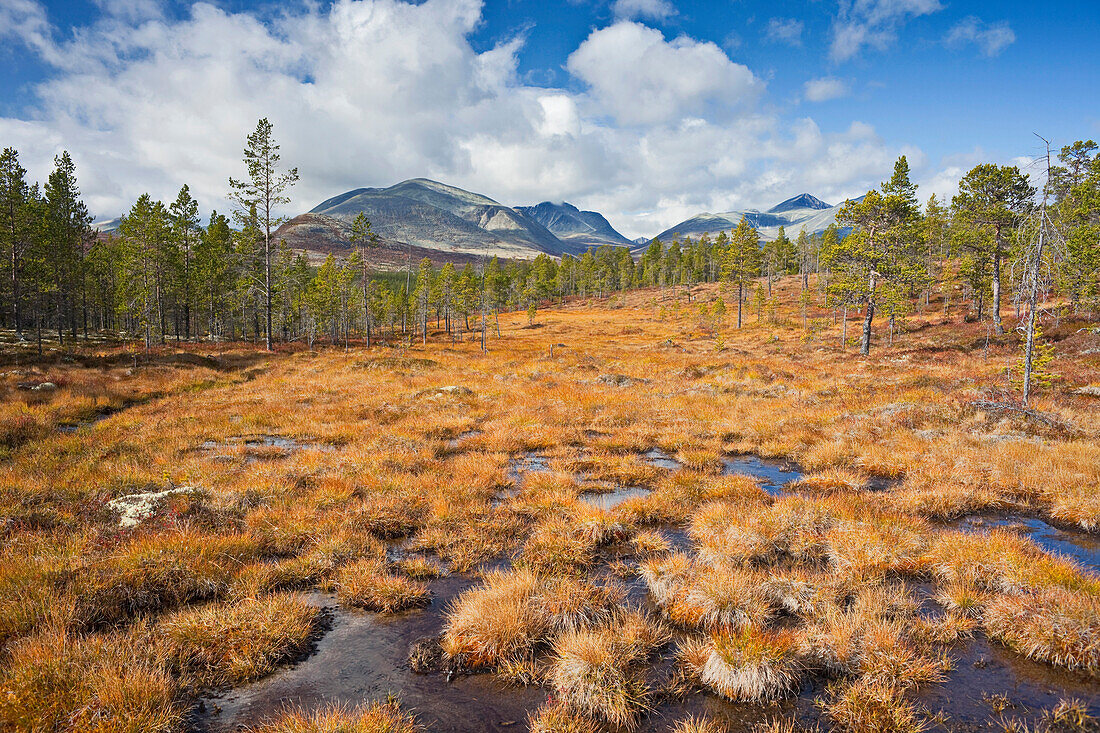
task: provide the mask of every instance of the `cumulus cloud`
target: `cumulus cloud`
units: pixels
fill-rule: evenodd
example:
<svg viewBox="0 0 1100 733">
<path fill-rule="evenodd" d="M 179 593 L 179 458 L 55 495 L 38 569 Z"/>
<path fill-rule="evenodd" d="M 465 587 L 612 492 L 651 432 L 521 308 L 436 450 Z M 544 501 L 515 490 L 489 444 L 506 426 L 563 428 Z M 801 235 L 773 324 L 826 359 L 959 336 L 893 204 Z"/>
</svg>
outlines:
<svg viewBox="0 0 1100 733">
<path fill-rule="evenodd" d="M 784 18 L 771 18 L 768 23 L 766 30 L 766 38 L 771 41 L 797 46 L 802 44 L 802 34 L 804 26 L 803 22 L 796 19 Z"/>
<path fill-rule="evenodd" d="M 838 12 L 833 24 L 830 51 L 831 58 L 837 62 L 849 60 L 866 48 L 881 50 L 888 48 L 897 40 L 897 31 L 904 23 L 913 18 L 937 12 L 943 8 L 939 0 L 840 0 Z"/>
<path fill-rule="evenodd" d="M 981 53 L 989 58 L 997 55 L 1016 40 L 1016 35 L 1007 22 L 984 23 L 979 17 L 969 16 L 951 28 L 945 38 L 945 42 L 948 46 L 957 48 L 972 44 L 978 47 Z"/>
<path fill-rule="evenodd" d="M 475 50 L 468 39 L 481 21 L 481 0 L 337 0 L 329 6 L 312 3 L 267 19 L 198 2 L 183 19 L 133 18 L 120 11 L 61 39 L 40 6 L 28 0 L 0 0 L 0 33 L 17 38 L 54 67 L 55 73 L 36 87 L 33 105 L 18 117 L 0 118 L 0 141 L 21 150 L 23 163 L 39 181 L 46 176 L 53 155 L 66 148 L 73 153 L 82 189 L 94 214 L 105 219 L 125 212 L 141 192 L 168 199 L 186 182 L 206 209 L 226 210 L 227 177 L 244 175 L 240 158 L 245 136 L 262 116 L 273 122 L 284 160 L 303 175 L 284 214 L 297 214 L 334 194 L 360 186 L 383 186 L 422 175 L 488 195 L 509 205 L 561 199 L 604 212 L 628 236 L 652 235 L 699 211 L 768 206 L 800 189 L 830 200 L 839 200 L 879 183 L 902 148 L 885 143 L 865 124 L 838 131 L 821 131 L 812 120 L 784 121 L 763 101 L 764 83 L 715 44 L 684 37 L 666 39 L 659 31 L 626 20 L 593 32 L 567 60 L 574 83 L 556 89 L 527 85 L 516 72 L 523 38 L 507 39 L 487 50 Z"/>
<path fill-rule="evenodd" d="M 667 42 L 659 31 L 637 23 L 621 22 L 607 28 L 594 31 L 567 60 L 567 69 L 590 87 L 592 99 L 598 109 L 625 124 L 648 124 L 664 122 L 688 115 L 723 115 L 733 110 L 742 109 L 757 99 L 763 85 L 746 66 L 734 63 L 715 43 L 698 41 L 682 36 Z"/>
<path fill-rule="evenodd" d="M 612 13 L 616 19 L 642 19 L 665 20 L 677 14 L 677 10 L 669 0 L 614 0 L 612 7 Z"/>
<path fill-rule="evenodd" d="M 804 85 L 804 96 L 806 100 L 813 102 L 822 102 L 846 96 L 849 92 L 848 82 L 832 77 L 825 77 L 807 81 Z"/>
</svg>

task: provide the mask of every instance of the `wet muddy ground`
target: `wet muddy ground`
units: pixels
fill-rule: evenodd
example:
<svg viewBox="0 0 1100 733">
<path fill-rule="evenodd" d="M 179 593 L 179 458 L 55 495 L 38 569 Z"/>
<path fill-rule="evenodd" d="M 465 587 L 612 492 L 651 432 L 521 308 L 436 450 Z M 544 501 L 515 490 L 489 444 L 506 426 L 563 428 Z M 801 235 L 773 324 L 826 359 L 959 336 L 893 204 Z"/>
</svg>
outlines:
<svg viewBox="0 0 1100 733">
<path fill-rule="evenodd" d="M 1002 514 L 970 515 L 949 523 L 953 528 L 969 532 L 987 532 L 993 529 L 1004 529 L 1018 533 L 1030 539 L 1047 552 L 1073 560 L 1082 567 L 1100 575 L 1100 535 L 1054 526 L 1036 517 L 1019 514 L 1000 513 Z"/>
<path fill-rule="evenodd" d="M 318 450 L 324 452 L 332 452 L 336 450 L 336 446 L 330 444 L 305 441 L 278 435 L 252 435 L 233 438 L 221 442 L 209 440 L 199 445 L 198 450 L 213 460 L 232 462 L 242 460 L 247 465 L 258 461 L 280 459 L 302 450 Z"/>
<path fill-rule="evenodd" d="M 460 593 L 480 583 L 474 575 L 450 575 L 430 581 L 432 600 L 428 607 L 392 616 L 341 609 L 332 596 L 316 593 L 312 601 L 333 610 L 331 625 L 308 658 L 255 683 L 206 700 L 192 725 L 196 733 L 219 733 L 243 730 L 296 706 L 310 709 L 333 702 L 353 705 L 396 698 L 429 731 L 526 731 L 528 719 L 551 695 L 547 688 L 509 684 L 491 673 L 450 677 L 444 672 L 414 674 L 407 658 L 417 640 L 442 634 L 447 608 Z M 1000 719 L 1036 722 L 1043 712 L 1069 697 L 1083 700 L 1100 715 L 1100 692 L 1092 679 L 1025 659 L 980 635 L 945 648 L 956 664 L 946 683 L 922 687 L 913 698 L 935 718 L 934 730 L 987 731 Z M 768 704 L 731 703 L 706 691 L 675 697 L 662 696 L 674 668 L 675 639 L 650 663 L 649 682 L 654 693 L 653 706 L 638 731 L 666 731 L 686 716 L 705 714 L 730 725 L 732 731 L 744 730 L 756 723 L 781 717 L 829 729 L 818 702 L 825 692 L 827 680 L 809 678 L 796 695 Z M 1033 517 L 1003 515 L 961 518 L 947 526 L 978 533 L 999 526 L 1022 532 L 1048 551 L 1070 557 L 1085 567 L 1100 573 L 1100 537 L 1059 529 Z M 724 460 L 724 473 L 754 476 L 770 494 L 780 496 L 803 474 L 795 464 L 752 456 L 735 456 Z M 610 570 L 617 561 L 631 560 L 629 547 L 605 547 L 592 577 L 625 586 L 627 603 L 657 613 L 640 578 L 616 578 Z M 616 487 L 612 491 L 582 492 L 580 501 L 606 510 L 631 497 L 649 493 L 643 487 Z M 548 457 L 534 452 L 513 460 L 508 477 L 518 487 L 527 473 L 550 471 Z M 677 551 L 689 549 L 690 542 L 682 527 L 666 526 L 657 529 Z M 646 461 L 666 470 L 678 470 L 681 464 L 657 448 L 645 454 Z M 929 598 L 932 588 L 915 588 L 930 613 L 939 611 Z"/>
<path fill-rule="evenodd" d="M 793 462 L 762 458 L 757 456 L 736 456 L 723 459 L 723 475 L 747 475 L 757 479 L 763 489 L 773 496 L 780 496 L 790 493 L 787 487 L 791 482 L 801 479 L 804 472 Z"/>
<path fill-rule="evenodd" d="M 331 596 L 316 594 L 313 602 L 334 609 L 331 626 L 309 658 L 254 684 L 206 700 L 192 730 L 213 733 L 241 730 L 277 715 L 286 708 L 312 708 L 331 703 L 358 704 L 395 698 L 431 731 L 525 731 L 527 717 L 550 697 L 547 689 L 509 684 L 491 674 L 459 675 L 450 680 L 444 671 L 422 675 L 412 672 L 407 658 L 411 647 L 417 640 L 441 634 L 447 605 L 459 594 L 478 583 L 472 576 L 450 576 L 431 581 L 433 597 L 430 607 L 393 616 L 339 609 Z M 914 698 L 932 714 L 940 713 L 941 729 L 964 731 L 986 730 L 999 716 L 1033 720 L 1065 698 L 1079 698 L 1100 709 L 1096 686 L 1089 679 L 1026 660 L 981 637 L 947 648 L 957 667 L 946 684 L 922 687 Z M 705 713 L 729 724 L 734 731 L 771 718 L 793 719 L 805 723 L 824 723 L 817 701 L 828 682 L 819 678 L 807 681 L 796 695 L 768 704 L 731 703 L 704 691 L 681 697 L 661 698 L 660 693 L 673 670 L 672 643 L 651 664 L 649 681 L 655 692 L 654 708 L 638 729 L 642 731 L 665 731 L 682 718 Z M 638 581 L 628 581 L 628 602 L 647 606 L 644 588 Z"/>
<path fill-rule="evenodd" d="M 416 714 L 418 720 L 430 730 L 474 730 L 497 731 L 524 730 L 527 711 L 537 708 L 547 697 L 542 689 L 507 686 L 490 675 L 459 676 L 448 682 L 444 672 L 421 675 L 413 673 L 407 659 L 411 645 L 424 636 L 439 636 L 443 625 L 443 611 L 454 597 L 477 582 L 471 577 L 451 576 L 432 581 L 433 601 L 428 608 L 392 616 L 336 609 L 329 631 L 319 640 L 314 655 L 261 681 L 205 702 L 205 711 L 195 723 L 195 731 L 235 731 L 241 726 L 256 724 L 290 706 L 311 708 L 334 702 L 352 705 L 397 697 L 405 709 Z M 317 595 L 316 602 L 335 607 L 334 597 Z"/>
<path fill-rule="evenodd" d="M 651 491 L 642 487 L 621 487 L 609 492 L 582 492 L 579 496 L 580 501 L 590 506 L 607 511 L 630 499 L 647 496 Z"/>
</svg>

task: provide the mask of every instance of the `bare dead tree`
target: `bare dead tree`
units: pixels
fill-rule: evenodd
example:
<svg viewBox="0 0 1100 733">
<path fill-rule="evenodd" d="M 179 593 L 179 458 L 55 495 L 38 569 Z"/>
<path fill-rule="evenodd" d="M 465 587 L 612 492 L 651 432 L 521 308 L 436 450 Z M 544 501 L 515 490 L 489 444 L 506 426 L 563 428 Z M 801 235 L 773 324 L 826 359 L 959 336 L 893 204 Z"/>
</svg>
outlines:
<svg viewBox="0 0 1100 733">
<path fill-rule="evenodd" d="M 1031 393 L 1033 375 L 1035 340 L 1040 290 L 1052 279 L 1045 269 L 1051 259 L 1056 258 L 1062 251 L 1063 240 L 1049 215 L 1049 186 L 1051 166 L 1050 153 L 1050 141 L 1036 134 L 1045 145 L 1045 154 L 1039 161 L 1045 160 L 1047 179 L 1043 187 L 1043 195 L 1041 204 L 1034 216 L 1033 226 L 1028 229 L 1034 233 L 1029 236 L 1020 262 L 1023 266 L 1021 291 L 1027 295 L 1028 311 L 1025 329 L 1025 347 L 1021 406 L 1027 409 Z"/>
</svg>

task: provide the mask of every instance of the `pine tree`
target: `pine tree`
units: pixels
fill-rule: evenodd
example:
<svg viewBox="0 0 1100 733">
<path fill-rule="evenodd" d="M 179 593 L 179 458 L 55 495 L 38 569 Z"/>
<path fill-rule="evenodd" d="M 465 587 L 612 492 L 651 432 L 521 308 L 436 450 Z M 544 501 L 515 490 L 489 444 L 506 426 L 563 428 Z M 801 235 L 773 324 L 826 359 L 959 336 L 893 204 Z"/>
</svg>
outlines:
<svg viewBox="0 0 1100 733">
<path fill-rule="evenodd" d="M 723 277 L 728 283 L 737 285 L 737 327 L 741 329 L 743 322 L 742 309 L 743 311 L 745 284 L 760 272 L 760 258 L 759 235 L 756 229 L 750 226 L 743 216 L 730 238 L 723 271 Z"/>
<path fill-rule="evenodd" d="M 764 307 L 767 301 L 767 297 L 763 286 L 761 283 L 757 283 L 754 288 L 753 293 L 752 302 L 757 314 L 757 324 L 761 323 L 763 319 L 763 315 Z"/>
<path fill-rule="evenodd" d="M 1010 376 L 1010 387 L 1020 389 L 1023 394 L 1030 396 L 1035 388 L 1049 388 L 1053 383 L 1056 375 L 1049 368 L 1055 356 L 1054 347 L 1044 339 L 1041 325 L 1036 323 L 1034 329 L 1030 369 L 1028 365 L 1026 353 L 1019 358 Z M 1023 398 L 1023 405 L 1027 407 L 1028 397 Z"/>
<path fill-rule="evenodd" d="M 23 281 L 24 257 L 33 244 L 35 232 L 33 207 L 30 187 L 25 180 L 26 170 L 20 165 L 17 150 L 9 147 L 0 152 L 0 255 L 6 268 L 5 283 L 11 288 L 7 294 L 10 306 L 11 322 L 18 338 L 23 339 L 23 305 L 25 285 Z"/>
<path fill-rule="evenodd" d="M 264 299 L 266 348 L 272 351 L 272 259 L 274 252 L 273 231 L 286 220 L 275 215 L 275 209 L 290 202 L 290 198 L 285 195 L 286 190 L 298 180 L 297 167 L 283 173 L 279 173 L 280 149 L 273 138 L 273 125 L 265 118 L 258 121 L 256 130 L 248 136 L 243 154 L 249 177 L 245 180 L 229 179 L 231 190 L 230 197 L 240 205 L 236 214 L 239 224 L 257 220 L 262 234 L 264 272 L 262 293 Z"/>
<path fill-rule="evenodd" d="M 829 285 L 832 292 L 845 307 L 853 299 L 864 306 L 864 321 L 861 342 L 861 355 L 869 355 L 873 319 L 880 302 L 880 288 L 885 284 L 911 282 L 921 265 L 914 258 L 913 240 L 917 237 L 917 226 L 920 216 L 915 194 L 916 186 L 910 182 L 908 163 L 903 155 L 896 163 L 891 179 L 881 185 L 881 191 L 870 190 L 860 201 L 848 200 L 837 214 L 838 223 L 853 227 L 853 231 L 841 240 L 822 247 L 822 261 L 836 277 Z"/>
<path fill-rule="evenodd" d="M 1062 229 L 1066 231 L 1064 253 L 1058 272 L 1059 282 L 1076 310 L 1092 312 L 1100 308 L 1100 156 L 1096 142 L 1089 140 L 1063 147 L 1058 159 L 1064 164 L 1051 169 L 1051 187 L 1056 197 L 1053 214 Z"/>
<path fill-rule="evenodd" d="M 413 299 L 416 305 L 416 314 L 420 322 L 422 337 L 422 343 L 427 344 L 428 316 L 433 304 L 432 293 L 434 282 L 432 264 L 430 258 L 423 258 L 419 265 Z"/>
<path fill-rule="evenodd" d="M 799 273 L 799 255 L 797 247 L 787 236 L 784 227 L 780 226 L 776 239 L 773 245 L 776 263 L 775 275 L 790 275 Z"/>
<path fill-rule="evenodd" d="M 647 285 L 652 286 L 661 284 L 660 277 L 661 264 L 663 257 L 663 244 L 659 239 L 655 238 L 650 242 L 642 256 L 640 263 L 643 281 Z"/>
<path fill-rule="evenodd" d="M 436 279 L 435 301 L 443 311 L 445 329 L 448 334 L 452 333 L 451 315 L 455 305 L 457 280 L 457 272 L 452 262 L 447 262 L 441 269 L 439 275 Z"/>
<path fill-rule="evenodd" d="M 810 242 L 804 228 L 799 231 L 795 246 L 798 259 L 798 273 L 801 277 L 802 284 L 801 286 L 803 290 L 808 289 L 808 278 L 810 273 L 812 252 Z"/>
<path fill-rule="evenodd" d="M 47 265 L 50 271 L 58 339 L 63 342 L 63 329 L 67 314 L 72 335 L 76 335 L 76 304 L 72 299 L 78 296 L 86 325 L 86 291 L 84 287 L 84 256 L 91 237 L 91 216 L 81 200 L 75 174 L 75 165 L 66 150 L 54 159 L 55 166 L 44 189 L 47 211 L 46 236 L 50 250 Z"/>
<path fill-rule="evenodd" d="M 371 346 L 373 320 L 371 307 L 372 295 L 372 281 L 370 275 L 370 264 L 368 250 L 378 246 L 379 240 L 377 234 L 373 232 L 372 225 L 363 212 L 359 212 L 353 220 L 350 235 L 350 242 L 357 248 L 361 267 L 361 285 L 363 296 L 367 348 Z"/>
<path fill-rule="evenodd" d="M 179 255 L 179 286 L 185 337 L 190 338 L 192 334 L 192 311 L 193 293 L 198 282 L 196 270 L 194 266 L 194 251 L 200 239 L 200 220 L 198 214 L 198 203 L 190 194 L 189 187 L 184 185 L 169 210 L 172 229 Z"/>
<path fill-rule="evenodd" d="M 952 205 L 958 223 L 974 228 L 990 230 L 992 238 L 978 237 L 971 240 L 989 248 L 985 253 L 991 265 L 992 302 L 991 307 L 994 329 L 999 336 L 1004 334 L 1000 310 L 1002 290 L 1003 264 L 1010 252 L 1013 235 L 1032 206 L 1035 191 L 1017 167 L 980 164 L 969 171 L 960 182 L 958 194 L 953 198 Z"/>
<path fill-rule="evenodd" d="M 161 202 L 153 200 L 149 194 L 142 194 L 120 224 L 120 306 L 129 319 L 135 324 L 143 335 L 144 344 L 147 349 L 151 347 L 160 324 L 158 309 L 158 259 L 163 248 L 163 241 L 170 236 L 168 213 Z"/>
<path fill-rule="evenodd" d="M 219 322 L 225 322 L 225 299 L 233 281 L 237 279 L 231 232 L 228 218 L 213 211 L 206 229 L 201 234 L 195 246 L 194 259 L 194 270 L 196 274 L 196 284 L 202 287 L 207 319 L 207 331 L 212 338 L 222 335 Z"/>
</svg>

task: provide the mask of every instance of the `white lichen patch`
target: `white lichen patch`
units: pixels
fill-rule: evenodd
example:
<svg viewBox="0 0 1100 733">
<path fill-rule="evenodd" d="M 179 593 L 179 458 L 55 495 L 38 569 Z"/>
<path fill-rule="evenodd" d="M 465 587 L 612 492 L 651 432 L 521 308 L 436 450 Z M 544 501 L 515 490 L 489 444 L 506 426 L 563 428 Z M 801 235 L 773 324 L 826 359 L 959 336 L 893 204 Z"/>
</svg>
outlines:
<svg viewBox="0 0 1100 733">
<path fill-rule="evenodd" d="M 154 515 L 157 511 L 170 496 L 195 491 L 190 487 L 180 487 L 158 492 L 150 492 L 138 493 L 119 497 L 108 502 L 107 506 L 112 510 L 120 514 L 119 528 L 132 528 Z"/>
</svg>

